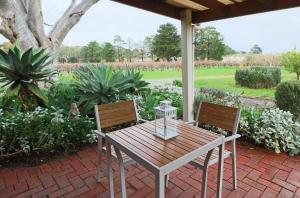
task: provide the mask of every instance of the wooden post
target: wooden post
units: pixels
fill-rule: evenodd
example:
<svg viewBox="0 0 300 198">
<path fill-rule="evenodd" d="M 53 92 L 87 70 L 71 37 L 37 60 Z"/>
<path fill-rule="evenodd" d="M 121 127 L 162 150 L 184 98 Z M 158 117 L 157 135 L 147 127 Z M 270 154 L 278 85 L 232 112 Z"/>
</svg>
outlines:
<svg viewBox="0 0 300 198">
<path fill-rule="evenodd" d="M 193 114 L 194 92 L 194 49 L 193 45 L 194 41 L 194 28 L 192 24 L 192 11 L 187 9 L 181 12 L 181 44 L 182 65 L 183 95 L 183 120 L 186 121 L 192 121 L 193 119 Z"/>
</svg>

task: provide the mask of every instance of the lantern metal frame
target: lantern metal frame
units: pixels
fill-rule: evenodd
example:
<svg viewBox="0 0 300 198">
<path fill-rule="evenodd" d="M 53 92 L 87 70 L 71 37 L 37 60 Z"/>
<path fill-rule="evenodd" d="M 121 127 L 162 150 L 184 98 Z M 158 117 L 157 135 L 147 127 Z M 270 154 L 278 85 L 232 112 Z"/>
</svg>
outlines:
<svg viewBox="0 0 300 198">
<path fill-rule="evenodd" d="M 176 120 L 177 118 L 177 108 L 172 106 L 164 107 L 159 106 L 154 108 L 155 110 L 155 130 L 154 135 L 162 139 L 167 140 L 175 137 L 179 134 L 174 130 L 170 129 L 168 126 L 168 119 L 172 119 L 172 118 Z M 160 127 L 157 122 L 158 118 L 163 118 L 163 125 L 164 126 Z"/>
</svg>

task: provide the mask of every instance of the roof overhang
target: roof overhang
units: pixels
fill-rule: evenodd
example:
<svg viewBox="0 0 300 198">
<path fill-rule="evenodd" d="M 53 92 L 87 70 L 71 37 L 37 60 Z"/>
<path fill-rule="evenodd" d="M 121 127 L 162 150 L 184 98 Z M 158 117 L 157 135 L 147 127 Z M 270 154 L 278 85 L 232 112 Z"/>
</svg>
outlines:
<svg viewBox="0 0 300 198">
<path fill-rule="evenodd" d="M 185 9 L 192 9 L 193 23 L 198 23 L 230 18 L 235 17 L 278 10 L 299 7 L 300 5 L 300 0 L 112 0 L 114 1 L 145 10 L 166 16 L 176 19 L 180 19 L 181 11 Z"/>
</svg>

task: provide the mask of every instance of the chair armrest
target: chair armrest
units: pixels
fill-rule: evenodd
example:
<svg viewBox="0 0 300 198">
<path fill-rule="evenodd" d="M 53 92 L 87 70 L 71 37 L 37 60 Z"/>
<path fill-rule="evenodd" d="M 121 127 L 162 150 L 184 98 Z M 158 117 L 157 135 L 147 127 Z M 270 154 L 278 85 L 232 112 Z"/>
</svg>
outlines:
<svg viewBox="0 0 300 198">
<path fill-rule="evenodd" d="M 144 119 L 140 119 L 137 121 L 145 122 L 149 122 L 149 121 Z"/>
<path fill-rule="evenodd" d="M 194 125 L 198 122 L 196 121 L 191 121 L 189 122 L 185 122 L 185 124 L 192 124 Z"/>
<path fill-rule="evenodd" d="M 102 131 L 97 130 L 93 130 L 94 133 L 101 136 L 103 138 L 105 138 L 105 133 L 100 132 Z"/>
<path fill-rule="evenodd" d="M 231 141 L 235 139 L 239 138 L 242 136 L 240 134 L 236 134 L 225 138 L 225 142 Z"/>
</svg>

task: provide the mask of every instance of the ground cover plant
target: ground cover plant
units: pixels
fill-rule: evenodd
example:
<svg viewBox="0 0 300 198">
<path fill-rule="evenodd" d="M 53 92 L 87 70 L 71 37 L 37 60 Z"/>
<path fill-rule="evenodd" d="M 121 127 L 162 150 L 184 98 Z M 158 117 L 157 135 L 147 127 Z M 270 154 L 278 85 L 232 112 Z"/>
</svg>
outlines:
<svg viewBox="0 0 300 198">
<path fill-rule="evenodd" d="M 286 152 L 291 155 L 296 155 L 300 154 L 300 123 L 293 120 L 294 119 L 293 115 L 289 112 L 284 111 L 277 108 L 270 109 L 248 108 L 243 109 L 239 128 L 240 133 L 244 136 L 258 144 L 264 145 L 265 147 L 273 150 L 277 153 Z"/>
<path fill-rule="evenodd" d="M 17 154 L 24 154 L 31 155 L 36 152 L 44 153 L 53 152 L 57 149 L 61 149 L 65 151 L 69 149 L 73 149 L 80 144 L 91 142 L 95 142 L 95 136 L 92 131 L 95 127 L 95 123 L 93 119 L 82 116 L 70 116 L 63 114 L 61 110 L 53 108 L 44 108 L 38 107 L 32 111 L 24 112 L 12 112 L 14 113 L 5 112 L 0 108 L 0 158 L 13 156 Z"/>
</svg>

